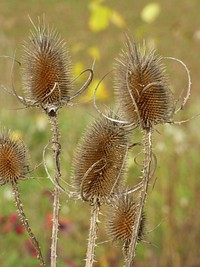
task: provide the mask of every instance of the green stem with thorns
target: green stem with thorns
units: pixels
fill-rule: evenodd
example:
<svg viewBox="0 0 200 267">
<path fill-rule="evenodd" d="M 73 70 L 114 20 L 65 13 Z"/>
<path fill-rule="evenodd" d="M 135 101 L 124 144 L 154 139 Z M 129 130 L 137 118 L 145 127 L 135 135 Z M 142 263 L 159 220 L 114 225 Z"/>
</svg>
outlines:
<svg viewBox="0 0 200 267">
<path fill-rule="evenodd" d="M 27 232 L 33 245 L 35 249 L 37 254 L 37 258 L 38 258 L 40 262 L 40 266 L 45 266 L 45 262 L 44 262 L 40 247 L 38 242 L 30 227 L 29 223 L 24 211 L 23 206 L 21 201 L 19 192 L 17 182 L 12 182 L 13 193 L 15 200 L 18 212 L 21 220 L 23 224 L 25 229 Z"/>
<path fill-rule="evenodd" d="M 126 267 L 132 267 L 133 265 L 133 259 L 135 255 L 135 252 L 138 239 L 138 236 L 143 210 L 145 203 L 147 195 L 148 186 L 150 177 L 150 170 L 152 159 L 152 134 L 151 129 L 144 129 L 143 137 L 144 141 L 144 155 L 143 168 L 142 173 L 143 171 L 142 182 L 142 187 L 140 193 L 140 201 L 139 201 L 135 224 L 133 227 L 131 242 L 130 243 L 127 257 L 126 258 Z"/>
</svg>

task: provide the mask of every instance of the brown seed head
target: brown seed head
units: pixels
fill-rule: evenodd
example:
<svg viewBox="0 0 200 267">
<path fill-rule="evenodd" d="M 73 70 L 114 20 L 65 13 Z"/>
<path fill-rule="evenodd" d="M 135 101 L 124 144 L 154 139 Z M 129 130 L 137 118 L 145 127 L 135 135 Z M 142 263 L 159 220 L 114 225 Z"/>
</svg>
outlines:
<svg viewBox="0 0 200 267">
<path fill-rule="evenodd" d="M 5 132 L 1 132 L 0 135 L 0 183 L 1 185 L 9 182 L 16 182 L 20 179 L 26 178 L 25 177 L 27 170 L 27 163 L 26 148 L 24 142 L 21 140 L 17 140 L 13 137 L 12 137 L 10 133 Z"/>
<path fill-rule="evenodd" d="M 172 93 L 169 88 L 168 80 L 165 71 L 165 67 L 161 62 L 162 58 L 157 56 L 154 50 L 147 50 L 144 45 L 141 47 L 137 47 L 135 43 L 133 45 L 128 37 L 126 45 L 126 51 L 122 51 L 121 55 L 117 60 L 115 71 L 115 95 L 120 108 L 123 114 L 127 119 L 136 124 L 140 124 L 144 128 L 149 128 L 156 124 L 168 122 L 173 112 L 173 98 Z"/>
<path fill-rule="evenodd" d="M 125 245 L 129 245 L 132 235 L 133 227 L 135 222 L 136 214 L 136 207 L 137 209 L 136 203 L 130 195 L 124 195 L 113 200 L 109 210 L 106 222 L 106 229 L 108 234 L 114 242 L 115 241 L 123 241 Z M 142 240 L 142 239 L 144 235 L 144 228 L 145 218 L 143 213 L 138 236 L 138 241 Z"/>
<path fill-rule="evenodd" d="M 118 123 L 110 121 L 104 118 L 99 118 L 94 121 L 87 129 L 76 151 L 73 162 L 73 182 L 77 195 L 81 195 L 84 200 L 93 201 L 96 199 L 100 201 L 108 199 L 119 187 L 121 185 L 126 166 L 127 145 L 129 140 L 129 130 L 122 126 Z"/>
<path fill-rule="evenodd" d="M 69 95 L 71 88 L 71 76 L 70 63 L 68 53 L 66 49 L 65 44 L 58 34 L 54 29 L 50 29 L 46 26 L 44 22 L 39 22 L 37 29 L 35 26 L 35 32 L 32 32 L 30 37 L 28 41 L 24 44 L 24 55 L 22 60 L 23 68 L 23 79 L 26 97 L 31 100 L 36 104 L 43 106 L 48 105 L 61 105 L 61 101 L 66 101 Z"/>
</svg>

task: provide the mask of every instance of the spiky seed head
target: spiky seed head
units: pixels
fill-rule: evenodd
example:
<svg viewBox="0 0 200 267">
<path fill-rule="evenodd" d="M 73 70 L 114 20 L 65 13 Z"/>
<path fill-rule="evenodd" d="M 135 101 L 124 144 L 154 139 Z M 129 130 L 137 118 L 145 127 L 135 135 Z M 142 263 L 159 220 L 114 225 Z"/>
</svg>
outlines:
<svg viewBox="0 0 200 267">
<path fill-rule="evenodd" d="M 162 58 L 156 55 L 154 50 L 150 50 L 146 49 L 145 44 L 141 47 L 131 42 L 129 38 L 127 38 L 126 46 L 126 50 L 122 52 L 120 56 L 117 60 L 117 63 L 115 67 L 115 95 L 119 106 L 123 114 L 127 119 L 136 124 L 140 124 L 143 128 L 149 128 L 154 125 L 167 122 L 172 115 L 174 106 L 173 95 L 169 88 L 168 78 L 166 74 L 164 65 L 161 62 Z"/>
<path fill-rule="evenodd" d="M 39 24 L 31 34 L 28 41 L 24 43 L 24 54 L 22 60 L 23 69 L 22 70 L 24 89 L 26 97 L 37 105 L 44 107 L 50 105 L 61 105 L 62 101 L 67 101 L 69 94 L 71 90 L 71 72 L 69 56 L 64 42 L 53 28 L 51 29 L 46 25 L 44 21 L 39 20 Z"/>
<path fill-rule="evenodd" d="M 127 247 L 130 243 L 131 239 L 134 225 L 136 220 L 137 204 L 132 197 L 133 196 L 128 195 L 124 195 L 113 199 L 110 207 L 106 221 L 106 231 L 113 241 L 122 241 Z M 144 228 L 145 218 L 143 213 L 141 220 L 138 237 L 138 241 L 142 240 L 142 239 L 144 235 Z"/>
<path fill-rule="evenodd" d="M 20 179 L 24 179 L 27 172 L 28 165 L 27 164 L 27 150 L 25 145 L 23 141 L 19 139 L 16 139 L 10 132 L 2 131 L 0 134 L 0 185 L 11 182 L 12 183 L 16 182 Z"/>
<path fill-rule="evenodd" d="M 77 196 L 81 195 L 84 200 L 91 201 L 97 200 L 101 202 L 105 201 L 121 186 L 126 167 L 126 163 L 127 147 L 131 132 L 120 124 L 101 117 L 95 120 L 87 129 L 78 146 L 73 159 L 73 173 L 72 177 Z"/>
</svg>

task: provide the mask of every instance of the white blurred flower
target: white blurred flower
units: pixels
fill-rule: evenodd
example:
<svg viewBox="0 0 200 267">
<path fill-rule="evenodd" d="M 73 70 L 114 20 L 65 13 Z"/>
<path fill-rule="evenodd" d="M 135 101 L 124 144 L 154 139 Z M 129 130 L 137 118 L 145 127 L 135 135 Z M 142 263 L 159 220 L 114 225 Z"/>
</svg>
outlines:
<svg viewBox="0 0 200 267">
<path fill-rule="evenodd" d="M 36 119 L 36 126 L 37 130 L 41 131 L 45 131 L 46 130 L 48 126 L 47 127 L 48 122 L 45 116 L 42 114 L 43 115 L 38 115 Z"/>
<path fill-rule="evenodd" d="M 11 201 L 13 200 L 13 193 L 11 189 L 9 188 L 5 188 L 3 192 L 3 197 L 6 199 L 4 200 Z"/>
</svg>

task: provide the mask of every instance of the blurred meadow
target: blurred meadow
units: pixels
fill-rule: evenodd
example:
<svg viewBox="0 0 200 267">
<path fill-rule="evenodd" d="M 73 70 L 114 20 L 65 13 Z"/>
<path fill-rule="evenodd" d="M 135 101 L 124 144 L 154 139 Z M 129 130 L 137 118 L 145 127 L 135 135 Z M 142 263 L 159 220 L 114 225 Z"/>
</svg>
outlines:
<svg viewBox="0 0 200 267">
<path fill-rule="evenodd" d="M 59 124 L 61 132 L 62 158 L 61 167 L 63 180 L 70 182 L 71 164 L 74 150 L 85 128 L 97 115 L 91 100 L 95 86 L 104 74 L 112 70 L 115 60 L 123 46 L 126 33 L 132 35 L 137 42 L 146 41 L 147 45 L 154 46 L 160 56 L 167 56 L 176 57 L 184 61 L 190 71 L 192 82 L 192 94 L 185 108 L 175 119 L 177 121 L 186 119 L 200 113 L 199 103 L 200 99 L 199 88 L 200 42 L 200 0 L 162 0 L 155 2 L 143 0 L 139 1 L 133 0 L 120 1 L 112 0 L 107 1 L 95 0 L 42 0 L 0 0 L 0 55 L 16 56 L 17 61 L 21 59 L 23 42 L 28 38 L 32 25 L 27 15 L 37 24 L 37 18 L 44 14 L 49 25 L 55 27 L 67 44 L 71 56 L 73 75 L 77 76 L 83 69 L 91 67 L 95 58 L 94 79 L 92 84 L 73 106 L 63 107 L 59 113 Z M 134 267 L 200 267 L 200 211 L 199 207 L 200 199 L 200 118 L 196 118 L 182 125 L 159 125 L 154 133 L 153 147 L 158 159 L 158 165 L 149 192 L 146 208 L 146 241 L 138 244 Z M 23 138 L 29 149 L 31 169 L 41 163 L 43 150 L 51 136 L 47 116 L 38 109 L 21 109 L 21 105 L 14 97 L 1 90 L 0 95 L 0 126 L 10 129 Z M 20 224 L 16 211 L 10 185 L 0 186 L 0 267 L 34 267 L 39 266 L 34 251 L 26 234 Z M 60 227 L 58 248 L 58 267 L 77 267 L 84 266 L 84 262 L 89 224 L 90 208 L 88 204 L 80 201 L 74 202 L 62 194 L 61 201 Z M 51 193 L 53 186 L 47 178 L 44 168 L 40 166 L 35 172 L 30 174 L 30 179 L 19 183 L 19 188 L 26 213 L 33 230 L 41 243 L 41 247 L 47 262 L 49 262 L 52 215 L 52 197 Z M 123 258 L 119 245 L 108 242 L 97 246 L 95 267 L 119 267 L 123 265 Z M 12 74 L 15 88 L 20 95 L 22 91 L 22 83 L 20 67 L 15 63 L 13 74 L 11 73 L 12 61 L 8 58 L 0 58 L 0 83 L 9 88 L 12 83 Z M 174 93 L 178 97 L 183 88 L 187 89 L 187 78 L 185 70 L 177 62 L 165 61 Z M 98 104 L 103 110 L 114 105 L 113 92 L 113 75 L 112 73 L 102 82 L 98 92 Z M 139 167 L 135 165 L 134 158 L 138 150 L 133 150 L 132 156 L 129 160 L 128 185 L 134 185 L 139 181 L 140 173 Z M 101 216 L 100 228 L 98 232 L 98 243 L 108 240 L 103 224 L 106 209 Z M 74 85 L 75 91 L 79 88 L 86 78 L 82 76 Z M 48 168 L 52 170 L 52 157 L 47 153 Z M 133 142 L 140 142 L 140 135 L 137 131 L 133 137 Z"/>
</svg>

